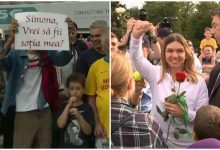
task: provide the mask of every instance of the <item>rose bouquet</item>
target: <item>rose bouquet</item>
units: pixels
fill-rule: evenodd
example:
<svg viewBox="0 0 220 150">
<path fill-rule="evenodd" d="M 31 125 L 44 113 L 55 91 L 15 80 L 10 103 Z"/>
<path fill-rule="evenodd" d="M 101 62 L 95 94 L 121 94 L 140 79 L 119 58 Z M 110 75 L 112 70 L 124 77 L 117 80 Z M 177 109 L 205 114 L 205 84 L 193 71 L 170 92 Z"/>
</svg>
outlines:
<svg viewBox="0 0 220 150">
<path fill-rule="evenodd" d="M 176 127 L 174 133 L 174 137 L 175 139 L 179 139 L 180 134 L 189 134 L 187 135 L 191 138 L 192 137 L 191 133 L 187 130 L 187 125 L 189 120 L 188 117 L 188 106 L 185 99 L 185 94 L 186 92 L 184 91 L 180 93 L 180 84 L 186 79 L 187 75 L 185 72 L 177 72 L 176 75 L 176 80 L 179 84 L 178 83 L 178 88 L 176 91 L 175 87 L 171 89 L 173 94 L 165 98 L 166 102 L 168 102 L 174 104 L 178 104 L 181 108 L 183 111 L 183 116 L 180 118 L 184 121 L 183 122 L 185 128 L 182 128 Z M 164 119 L 164 121 L 168 121 L 170 117 L 171 117 L 168 127 L 167 137 L 166 141 L 168 139 L 171 122 L 173 122 L 176 126 L 181 125 L 183 124 L 178 124 L 174 117 L 169 114 L 166 110 L 162 112 L 158 106 L 156 106 L 157 111 Z"/>
</svg>

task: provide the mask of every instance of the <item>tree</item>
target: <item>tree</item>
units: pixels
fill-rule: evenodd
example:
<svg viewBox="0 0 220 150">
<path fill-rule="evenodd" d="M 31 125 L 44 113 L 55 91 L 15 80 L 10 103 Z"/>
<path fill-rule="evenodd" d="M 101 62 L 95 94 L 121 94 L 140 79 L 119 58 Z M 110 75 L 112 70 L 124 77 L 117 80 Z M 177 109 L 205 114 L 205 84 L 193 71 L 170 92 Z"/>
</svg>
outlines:
<svg viewBox="0 0 220 150">
<path fill-rule="evenodd" d="M 111 2 L 111 31 L 115 33 L 117 35 L 119 39 L 121 38 L 123 34 L 122 29 L 124 29 L 125 25 L 123 24 L 122 23 L 120 19 L 119 15 L 116 11 L 116 7 L 117 8 L 121 7 L 126 9 L 125 4 L 124 5 L 118 2 Z"/>
<path fill-rule="evenodd" d="M 187 28 L 188 32 L 186 32 L 187 37 L 191 40 L 193 41 L 194 47 L 195 45 L 198 49 L 199 47 L 200 42 L 204 37 L 204 28 L 207 27 L 211 27 L 211 13 L 213 9 L 220 6 L 219 3 L 215 2 L 201 2 L 197 4 L 195 9 L 197 10 L 189 17 L 188 22 Z"/>
<path fill-rule="evenodd" d="M 170 20 L 171 26 L 173 31 L 182 34 L 185 38 L 190 40 L 193 42 L 194 46 L 198 48 L 200 42 L 204 37 L 203 32 L 204 34 L 204 28 L 206 27 L 210 27 L 211 23 L 211 13 L 213 9 L 220 6 L 219 2 L 200 2 L 196 3 L 192 2 L 158 2 L 154 1 L 156 2 L 146 2 L 143 6 L 144 9 L 148 12 L 147 19 L 147 20 L 151 22 L 155 25 L 161 21 L 164 17 L 177 17 L 177 20 L 174 21 Z M 118 28 L 119 29 L 116 33 L 120 38 L 123 34 L 121 29 L 125 29 L 126 27 L 126 23 L 120 20 L 114 18 L 118 18 L 118 14 L 114 11 L 116 7 L 120 6 L 126 8 L 126 6 L 122 5 L 118 2 L 112 2 L 112 29 Z M 133 17 L 138 20 L 138 13 L 139 11 L 137 7 L 133 7 L 135 8 L 128 9 L 125 13 L 126 18 Z"/>
</svg>

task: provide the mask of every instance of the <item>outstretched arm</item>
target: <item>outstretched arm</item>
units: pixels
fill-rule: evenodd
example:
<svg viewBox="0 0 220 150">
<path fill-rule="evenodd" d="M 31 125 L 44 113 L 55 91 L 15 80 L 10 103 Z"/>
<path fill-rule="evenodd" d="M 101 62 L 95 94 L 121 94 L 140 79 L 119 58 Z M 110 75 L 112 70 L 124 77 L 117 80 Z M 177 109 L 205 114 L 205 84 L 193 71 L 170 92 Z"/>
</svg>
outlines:
<svg viewBox="0 0 220 150">
<path fill-rule="evenodd" d="M 144 57 L 142 49 L 142 38 L 144 33 L 149 30 L 149 28 L 152 24 L 147 21 L 143 21 L 137 20 L 133 28 L 133 30 L 131 36 L 130 44 L 129 55 L 131 59 L 133 65 L 136 70 L 140 72 L 144 79 L 145 79 L 152 85 L 151 83 L 155 81 L 156 76 L 154 75 L 158 73 L 158 66 L 155 66 L 153 65 Z"/>
</svg>

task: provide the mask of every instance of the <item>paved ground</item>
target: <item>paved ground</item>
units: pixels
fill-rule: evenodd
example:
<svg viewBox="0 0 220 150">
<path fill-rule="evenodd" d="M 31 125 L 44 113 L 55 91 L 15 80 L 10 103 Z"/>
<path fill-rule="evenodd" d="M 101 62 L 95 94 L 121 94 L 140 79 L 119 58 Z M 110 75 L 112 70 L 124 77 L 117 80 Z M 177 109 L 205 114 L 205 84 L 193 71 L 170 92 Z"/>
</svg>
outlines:
<svg viewBox="0 0 220 150">
<path fill-rule="evenodd" d="M 3 148 L 3 135 L 1 135 L 0 138 L 0 148 Z"/>
</svg>

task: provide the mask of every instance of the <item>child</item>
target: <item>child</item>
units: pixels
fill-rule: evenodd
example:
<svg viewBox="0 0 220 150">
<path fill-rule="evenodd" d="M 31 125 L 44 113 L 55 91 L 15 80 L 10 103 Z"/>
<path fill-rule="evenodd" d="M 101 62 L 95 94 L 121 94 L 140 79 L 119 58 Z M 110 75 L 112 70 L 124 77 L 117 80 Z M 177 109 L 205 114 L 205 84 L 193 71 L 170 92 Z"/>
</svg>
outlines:
<svg viewBox="0 0 220 150">
<path fill-rule="evenodd" d="M 207 45 L 211 45 L 214 49 L 214 56 L 216 54 L 216 50 L 218 47 L 216 42 L 215 39 L 212 38 L 211 29 L 212 28 L 206 27 L 205 30 L 204 34 L 205 38 L 200 42 L 200 47 L 201 51 L 199 52 L 204 53 L 202 51 L 206 44 Z"/>
<path fill-rule="evenodd" d="M 83 102 L 82 99 L 83 94 L 85 85 L 85 77 L 82 75 L 78 73 L 73 73 L 67 78 L 66 85 L 67 88 L 69 93 L 69 97 L 68 102 L 66 102 L 62 104 L 59 112 L 59 116 L 57 120 L 57 124 L 61 131 L 60 147 L 63 148 L 89 148 L 90 146 L 90 136 L 93 130 L 94 121 L 92 107 L 88 104 Z"/>
<path fill-rule="evenodd" d="M 205 45 L 202 51 L 202 55 L 199 56 L 199 61 L 201 62 L 202 66 L 202 73 L 206 76 L 206 80 L 208 80 L 209 76 L 210 73 L 215 66 L 216 64 L 216 60 L 214 56 L 213 55 L 214 52 L 212 51 L 214 50 L 213 46 L 209 45 Z"/>
<path fill-rule="evenodd" d="M 217 131 L 220 131 L 220 125 L 219 127 L 220 121 L 220 110 L 218 107 L 211 105 L 206 105 L 208 106 L 203 106 L 196 112 L 196 116 L 195 117 L 193 129 L 195 134 L 194 135 L 194 140 L 201 140 L 209 138 L 214 138 L 220 140 L 220 132 Z"/>
<path fill-rule="evenodd" d="M 189 148 L 219 148 L 220 146 L 220 131 L 219 133 L 220 128 L 219 123 L 220 125 L 220 110 L 218 107 L 211 105 L 206 105 L 208 106 L 203 106 L 197 110 L 195 118 L 193 127 L 194 133 L 194 138 L 195 142 L 191 145 L 190 144 Z"/>
</svg>

